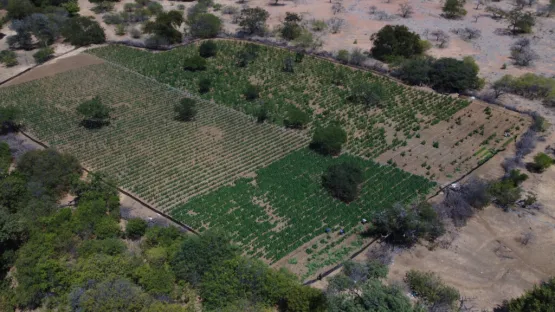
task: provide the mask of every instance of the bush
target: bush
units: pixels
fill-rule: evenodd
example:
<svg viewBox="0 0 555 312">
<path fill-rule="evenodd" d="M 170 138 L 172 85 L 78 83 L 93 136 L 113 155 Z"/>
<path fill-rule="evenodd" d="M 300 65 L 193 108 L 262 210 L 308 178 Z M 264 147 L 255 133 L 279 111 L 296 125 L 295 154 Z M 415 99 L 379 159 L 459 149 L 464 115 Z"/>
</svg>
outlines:
<svg viewBox="0 0 555 312">
<path fill-rule="evenodd" d="M 343 50 L 339 50 L 336 55 L 336 59 L 342 63 L 347 64 L 349 63 L 350 57 L 349 51 L 342 49 Z"/>
<path fill-rule="evenodd" d="M 193 56 L 185 59 L 183 65 L 184 70 L 189 71 L 195 72 L 196 71 L 202 71 L 206 69 L 207 63 L 207 62 L 203 57 L 199 56 Z"/>
<path fill-rule="evenodd" d="M 211 57 L 216 56 L 218 49 L 218 48 L 217 44 L 213 41 L 209 40 L 210 41 L 204 41 L 199 47 L 199 55 L 204 58 L 208 58 Z"/>
<path fill-rule="evenodd" d="M 17 65 L 18 65 L 17 56 L 17 54 L 13 51 L 7 50 L 3 50 L 1 51 L 0 52 L 0 63 L 2 63 L 6 65 L 7 67 L 11 67 Z"/>
<path fill-rule="evenodd" d="M 124 23 L 124 21 L 120 13 L 109 13 L 107 14 L 106 14 L 102 17 L 104 22 L 109 25 L 118 25 Z"/>
<path fill-rule="evenodd" d="M 298 108 L 293 106 L 288 109 L 284 122 L 285 126 L 289 128 L 299 129 L 303 129 L 310 121 L 310 117 L 307 113 L 302 110 Z"/>
<path fill-rule="evenodd" d="M 129 238 L 133 239 L 137 239 L 141 237 L 145 234 L 147 227 L 147 223 L 145 220 L 138 218 L 134 218 L 129 220 L 128 221 L 125 230 L 126 236 Z"/>
<path fill-rule="evenodd" d="M 33 56 L 34 58 L 37 63 L 40 64 L 45 62 L 53 58 L 54 50 L 50 47 L 40 48 L 35 54 L 34 52 Z"/>
<path fill-rule="evenodd" d="M 533 169 L 538 172 L 543 172 L 554 163 L 554 159 L 553 159 L 546 154 L 544 153 L 539 153 L 534 156 L 534 161 L 532 165 Z"/>
<path fill-rule="evenodd" d="M 193 120 L 197 113 L 196 104 L 197 104 L 196 100 L 195 100 L 191 98 L 183 98 L 179 103 L 175 105 L 174 110 L 177 115 L 176 118 L 177 119 L 181 121 L 188 121 Z"/>
<path fill-rule="evenodd" d="M 69 43 L 76 46 L 86 46 L 92 44 L 97 44 L 104 43 L 106 39 L 104 31 L 101 27 L 96 21 L 86 17 L 78 16 L 79 17 L 74 17 L 68 20 L 65 25 L 62 29 L 62 34 Z"/>
<path fill-rule="evenodd" d="M 418 57 L 407 60 L 401 64 L 400 68 L 395 73 L 398 78 L 412 85 L 428 85 L 430 82 L 430 73 L 432 69 L 433 59 L 428 57 Z"/>
<path fill-rule="evenodd" d="M 221 29 L 222 25 L 220 18 L 212 14 L 206 13 L 195 15 L 193 20 L 188 22 L 190 26 L 189 31 L 192 37 L 199 38 L 213 38 L 217 36 Z"/>
<path fill-rule="evenodd" d="M 320 153 L 327 155 L 336 155 L 340 153 L 342 146 L 347 140 L 347 134 L 343 129 L 338 126 L 330 125 L 330 126 L 318 128 L 314 133 L 310 147 Z"/>
<path fill-rule="evenodd" d="M 510 179 L 504 179 L 490 184 L 489 192 L 494 199 L 497 204 L 506 210 L 510 206 L 520 199 L 522 190 Z"/>
<path fill-rule="evenodd" d="M 398 57 L 407 58 L 421 54 L 424 52 L 419 35 L 410 31 L 406 26 L 398 25 L 387 25 L 371 36 L 370 38 L 373 42 L 373 46 L 370 52 L 375 58 L 384 61 L 391 60 Z"/>
<path fill-rule="evenodd" d="M 297 23 L 301 21 L 301 20 L 300 16 L 298 14 L 294 13 L 286 12 L 286 15 L 285 20 L 281 29 L 281 34 L 284 39 L 289 40 L 293 40 L 297 38 L 301 35 L 302 31 L 302 27 Z"/>
<path fill-rule="evenodd" d="M 14 106 L 7 106 L 5 107 L 0 107 L 0 134 L 4 134 L 4 133 L 18 130 L 19 126 L 18 118 L 20 114 L 20 110 Z"/>
<path fill-rule="evenodd" d="M 332 196 L 345 202 L 350 202 L 356 199 L 358 195 L 360 185 L 363 181 L 363 174 L 362 170 L 358 165 L 351 163 L 342 163 L 340 164 L 333 165 L 328 168 L 326 173 L 322 177 L 322 184 Z"/>
<path fill-rule="evenodd" d="M 100 98 L 97 96 L 92 99 L 93 100 L 86 101 L 80 104 L 77 108 L 77 112 L 84 116 L 83 125 L 87 128 L 99 128 L 107 124 L 110 117 L 110 108 L 103 104 Z"/>
<path fill-rule="evenodd" d="M 210 79 L 208 78 L 204 78 L 200 80 L 199 79 L 198 87 L 199 93 L 203 94 L 209 92 L 212 84 Z"/>
<path fill-rule="evenodd" d="M 260 97 L 259 96 L 260 91 L 258 86 L 252 84 L 248 84 L 243 93 L 243 96 L 244 94 L 246 100 L 251 101 L 256 99 Z"/>
<path fill-rule="evenodd" d="M 142 34 L 140 30 L 136 28 L 131 28 L 130 32 L 129 32 L 132 38 L 137 39 L 141 38 Z"/>
<path fill-rule="evenodd" d="M 114 8 L 114 2 L 104 1 L 102 2 L 97 2 L 96 5 L 91 8 L 91 12 L 92 11 L 97 14 L 99 14 L 109 12 L 113 10 Z"/>
<path fill-rule="evenodd" d="M 413 270 L 409 270 L 406 275 L 405 280 L 411 290 L 416 297 L 420 298 L 430 306 L 445 306 L 453 308 L 455 303 L 459 300 L 460 296 L 458 290 L 452 287 L 445 285 L 439 276 L 432 272 L 422 272 Z"/>
<path fill-rule="evenodd" d="M 257 7 L 255 8 L 248 8 L 241 10 L 241 14 L 239 18 L 239 25 L 243 31 L 249 34 L 260 34 L 264 32 L 265 28 L 265 23 L 269 16 L 268 12 L 261 8 Z"/>
<path fill-rule="evenodd" d="M 258 52 L 259 46 L 255 44 L 250 44 L 245 45 L 245 47 L 237 53 L 237 65 L 240 67 L 245 67 L 251 62 L 255 60 L 258 55 Z"/>
</svg>

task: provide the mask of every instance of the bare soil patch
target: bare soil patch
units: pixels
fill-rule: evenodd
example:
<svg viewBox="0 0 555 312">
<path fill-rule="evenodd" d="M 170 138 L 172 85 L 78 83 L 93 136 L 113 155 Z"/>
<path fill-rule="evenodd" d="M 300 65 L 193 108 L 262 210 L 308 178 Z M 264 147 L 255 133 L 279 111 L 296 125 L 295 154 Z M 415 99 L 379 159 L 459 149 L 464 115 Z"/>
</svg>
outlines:
<svg viewBox="0 0 555 312">
<path fill-rule="evenodd" d="M 55 75 L 64 72 L 91 65 L 105 63 L 102 59 L 96 57 L 88 54 L 79 54 L 65 58 L 57 59 L 52 62 L 36 68 L 6 83 L 1 87 L 11 86 Z"/>
</svg>

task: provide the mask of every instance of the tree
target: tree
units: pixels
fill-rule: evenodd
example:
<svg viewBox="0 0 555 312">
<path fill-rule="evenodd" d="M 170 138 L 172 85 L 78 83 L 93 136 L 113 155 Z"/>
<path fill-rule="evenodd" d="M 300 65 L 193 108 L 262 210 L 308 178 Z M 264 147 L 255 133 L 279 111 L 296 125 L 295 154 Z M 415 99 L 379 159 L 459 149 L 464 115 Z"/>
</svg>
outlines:
<svg viewBox="0 0 555 312">
<path fill-rule="evenodd" d="M 205 58 L 201 57 L 202 56 L 194 55 L 196 56 L 189 57 L 184 60 L 183 65 L 183 69 L 186 71 L 191 71 L 193 72 L 198 71 L 202 71 L 206 69 L 207 62 Z"/>
<path fill-rule="evenodd" d="M 374 229 L 370 230 L 370 234 L 379 235 L 383 237 L 388 242 L 394 245 L 411 247 L 421 239 L 432 241 L 444 234 L 445 231 L 442 223 L 437 213 L 429 203 L 423 202 L 406 206 L 396 204 L 391 208 L 379 214 L 374 221 Z"/>
<path fill-rule="evenodd" d="M 405 280 L 415 296 L 422 299 L 432 311 L 437 308 L 443 307 L 454 308 L 454 306 L 460 297 L 458 290 L 452 287 L 445 285 L 439 276 L 432 272 L 422 272 L 414 270 L 411 270 L 406 273 Z"/>
<path fill-rule="evenodd" d="M 9 0 L 6 8 L 8 12 L 7 17 L 11 19 L 22 19 L 31 14 L 35 12 L 37 9 L 30 0 Z"/>
<path fill-rule="evenodd" d="M 504 75 L 503 77 L 496 81 L 492 84 L 492 90 L 493 88 L 495 98 L 499 98 L 501 95 L 509 92 L 512 90 L 514 82 L 514 78 L 510 75 Z"/>
<path fill-rule="evenodd" d="M 347 134 L 343 129 L 338 126 L 334 125 L 330 125 L 326 127 L 317 128 L 314 133 L 310 147 L 320 153 L 327 155 L 336 155 L 340 153 L 342 145 L 347 142 Z"/>
<path fill-rule="evenodd" d="M 260 94 L 259 96 L 260 91 L 259 87 L 255 85 L 249 83 L 245 89 L 243 93 L 243 96 L 244 94 L 246 100 L 251 101 L 256 99 L 259 98 Z"/>
<path fill-rule="evenodd" d="M 23 155 L 17 164 L 17 170 L 25 177 L 29 184 L 34 184 L 35 191 L 39 191 L 39 186 L 41 192 L 54 196 L 58 196 L 69 190 L 70 186 L 74 184 L 81 174 L 81 168 L 76 158 L 67 154 L 61 154 L 54 150 L 49 149 L 28 152 Z"/>
<path fill-rule="evenodd" d="M 106 39 L 104 31 L 98 23 L 97 21 L 82 16 L 78 16 L 72 18 L 68 20 L 64 26 L 61 31 L 62 34 L 69 43 L 76 46 L 86 46 L 92 44 L 99 44 L 104 43 Z"/>
<path fill-rule="evenodd" d="M 170 44 L 182 42 L 182 33 L 177 29 L 183 24 L 184 20 L 183 13 L 176 10 L 172 10 L 167 12 L 163 12 L 157 15 L 155 21 L 147 21 L 144 25 L 143 32 L 149 34 L 153 34 L 158 37 L 166 39 Z"/>
<path fill-rule="evenodd" d="M 293 40 L 297 38 L 301 35 L 302 29 L 302 28 L 299 24 L 299 23 L 302 19 L 301 18 L 298 14 L 294 13 L 286 12 L 286 16 L 281 31 L 281 36 L 287 40 Z"/>
<path fill-rule="evenodd" d="M 446 0 L 444 5 L 442 9 L 445 17 L 451 19 L 460 18 L 466 15 L 468 12 L 464 9 L 464 5 L 465 1 L 463 0 Z"/>
<path fill-rule="evenodd" d="M 28 24 L 23 20 L 12 20 L 10 27 L 11 30 L 15 31 L 15 34 L 7 38 L 7 43 L 11 49 L 21 49 L 30 50 L 34 47 L 31 30 Z"/>
<path fill-rule="evenodd" d="M 476 6 L 475 9 L 476 10 L 478 10 L 480 6 L 485 6 L 489 4 L 490 0 L 479 0 L 475 1 Z"/>
<path fill-rule="evenodd" d="M 176 114 L 176 119 L 182 121 L 189 121 L 193 120 L 197 113 L 197 109 L 196 108 L 197 101 L 191 98 L 182 98 L 179 103 L 174 106 L 174 110 Z"/>
<path fill-rule="evenodd" d="M 351 89 L 351 93 L 348 99 L 353 102 L 365 105 L 369 107 L 376 106 L 380 107 L 381 103 L 384 99 L 386 94 L 382 84 L 376 82 L 372 83 L 366 82 L 362 82 L 357 84 Z"/>
<path fill-rule="evenodd" d="M 440 48 L 444 48 L 446 47 L 448 43 L 450 38 L 448 34 L 445 31 L 441 30 L 437 30 L 432 32 L 431 31 L 430 35 L 434 36 L 436 41 L 438 42 L 438 47 Z"/>
<path fill-rule="evenodd" d="M 539 58 L 537 54 L 531 47 L 531 41 L 527 38 L 521 38 L 515 42 L 511 48 L 511 57 L 516 65 L 523 66 L 528 66 L 535 60 Z"/>
<path fill-rule="evenodd" d="M 410 31 L 406 26 L 398 25 L 386 25 L 381 30 L 374 34 L 370 38 L 373 42 L 373 46 L 370 53 L 376 58 L 383 61 L 399 57 L 409 58 L 415 55 L 419 55 L 423 52 L 423 48 L 421 44 L 421 40 L 419 35 Z"/>
<path fill-rule="evenodd" d="M 217 45 L 214 41 L 210 40 L 206 41 L 203 41 L 199 47 L 199 55 L 204 58 L 207 58 L 216 56 L 218 50 L 218 46 Z"/>
<path fill-rule="evenodd" d="M 293 58 L 292 58 L 288 56 L 283 61 L 283 67 L 282 67 L 284 72 L 294 73 L 294 66 L 295 62 L 294 62 Z"/>
<path fill-rule="evenodd" d="M 536 23 L 534 15 L 530 12 L 524 12 L 518 9 L 514 9 L 505 14 L 507 21 L 513 33 L 532 33 L 532 28 Z"/>
<path fill-rule="evenodd" d="M 8 106 L 4 107 L 0 107 L 0 134 L 4 134 L 10 132 L 15 131 L 19 128 L 19 124 L 18 119 L 20 115 L 20 110 L 14 106 Z"/>
<path fill-rule="evenodd" d="M 98 311 L 139 311 L 148 305 L 148 299 L 140 288 L 128 280 L 116 277 L 110 277 L 108 280 L 100 282 L 94 280 L 82 287 L 76 287 L 69 293 L 68 298 L 70 304 L 75 311 L 91 312 Z"/>
<path fill-rule="evenodd" d="M 533 289 L 528 291 L 520 297 L 504 302 L 501 308 L 495 311 L 504 312 L 546 312 L 551 310 L 555 304 L 555 278 L 552 278 L 538 285 L 535 285 Z"/>
<path fill-rule="evenodd" d="M 472 64 L 470 60 L 466 61 L 462 61 L 451 58 L 440 58 L 432 64 L 432 68 L 430 72 L 430 81 L 434 89 L 443 92 L 455 92 L 459 93 L 468 90 L 481 88 L 482 82 L 477 75 L 479 70 L 476 64 Z"/>
<path fill-rule="evenodd" d="M 110 108 L 103 104 L 99 96 L 97 96 L 92 99 L 84 102 L 80 104 L 77 108 L 77 112 L 81 114 L 84 117 L 83 124 L 86 128 L 99 128 L 105 125 L 109 122 L 110 114 Z"/>
<path fill-rule="evenodd" d="M 414 10 L 412 6 L 408 3 L 403 3 L 399 4 L 399 13 L 401 17 L 406 18 L 410 18 L 414 12 Z"/>
<path fill-rule="evenodd" d="M 310 121 L 310 117 L 307 113 L 300 109 L 295 106 L 293 106 L 288 109 L 284 122 L 285 126 L 289 128 L 300 129 L 302 129 L 306 127 L 306 126 Z"/>
<path fill-rule="evenodd" d="M 340 2 L 336 2 L 332 5 L 331 9 L 334 16 L 335 15 L 339 13 L 344 11 L 344 7 L 342 3 Z"/>
<path fill-rule="evenodd" d="M 400 79 L 412 85 L 428 85 L 430 82 L 430 73 L 432 69 L 433 59 L 429 57 L 418 57 L 416 58 L 409 59 L 403 62 L 396 73 L 396 76 Z"/>
<path fill-rule="evenodd" d="M 242 10 L 241 15 L 239 19 L 239 25 L 243 31 L 251 35 L 256 34 L 263 33 L 265 29 L 265 24 L 270 14 L 265 10 L 259 7 L 254 8 L 247 8 Z"/>
<path fill-rule="evenodd" d="M 145 234 L 147 227 L 147 223 L 145 220 L 138 218 L 133 218 L 129 220 L 128 221 L 125 228 L 125 232 L 126 236 L 132 239 L 137 239 L 141 237 Z"/>
<path fill-rule="evenodd" d="M 199 93 L 203 94 L 209 92 L 212 84 L 210 79 L 208 78 L 201 78 L 203 79 L 199 80 L 198 86 L 199 90 Z"/>
<path fill-rule="evenodd" d="M 196 15 L 192 21 L 188 21 L 190 27 L 189 31 L 192 36 L 196 38 L 213 38 L 217 36 L 220 31 L 222 24 L 220 18 L 212 14 L 205 13 Z"/>
<path fill-rule="evenodd" d="M 348 203 L 356 199 L 358 195 L 360 185 L 363 181 L 363 173 L 360 167 L 353 163 L 340 163 L 329 167 L 326 172 L 322 177 L 322 183 L 323 185 L 333 197 Z"/>
<path fill-rule="evenodd" d="M 332 17 L 327 23 L 330 28 L 330 31 L 334 34 L 338 33 L 344 25 L 345 24 L 345 20 L 341 18 L 336 17 Z"/>
<path fill-rule="evenodd" d="M 546 154 L 544 153 L 539 153 L 534 156 L 534 161 L 532 166 L 535 171 L 539 172 L 543 172 L 554 163 L 554 160 Z"/>
</svg>

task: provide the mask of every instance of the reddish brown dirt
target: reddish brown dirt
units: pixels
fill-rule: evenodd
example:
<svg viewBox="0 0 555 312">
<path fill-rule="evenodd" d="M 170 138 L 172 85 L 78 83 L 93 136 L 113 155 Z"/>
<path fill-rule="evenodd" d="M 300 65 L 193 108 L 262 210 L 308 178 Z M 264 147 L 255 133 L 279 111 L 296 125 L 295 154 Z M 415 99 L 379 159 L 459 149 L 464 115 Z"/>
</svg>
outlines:
<svg viewBox="0 0 555 312">
<path fill-rule="evenodd" d="M 38 67 L 8 82 L 1 87 L 3 87 L 15 85 L 51 76 L 64 72 L 94 64 L 100 64 L 104 62 L 103 60 L 94 56 L 87 54 L 79 54 L 65 58 L 57 59 L 51 63 Z"/>
</svg>

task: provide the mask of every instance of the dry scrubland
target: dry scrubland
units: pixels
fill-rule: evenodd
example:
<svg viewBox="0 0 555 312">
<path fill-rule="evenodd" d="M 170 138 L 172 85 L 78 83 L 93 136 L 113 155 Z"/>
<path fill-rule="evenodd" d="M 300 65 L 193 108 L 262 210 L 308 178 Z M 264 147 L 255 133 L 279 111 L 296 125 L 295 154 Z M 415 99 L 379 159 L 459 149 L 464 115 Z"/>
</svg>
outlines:
<svg viewBox="0 0 555 312">
<path fill-rule="evenodd" d="M 502 109 L 486 109 L 484 104 L 470 102 L 404 86 L 386 78 L 306 56 L 300 63 L 295 63 L 295 73 L 281 71 L 284 58 L 295 55 L 285 50 L 260 46 L 257 59 L 244 68 L 237 68 L 231 58 L 246 44 L 228 41 L 218 41 L 220 54 L 208 60 L 207 70 L 200 72 L 184 72 L 180 65 L 183 59 L 196 53 L 197 47 L 193 45 L 162 53 L 153 53 L 117 46 L 94 49 L 89 52 L 105 60 L 86 54 L 65 59 L 22 76 L 0 91 L 3 106 L 13 104 L 31 108 L 24 111 L 24 122 L 33 134 L 58 149 L 75 154 L 86 167 L 114 176 L 123 188 L 132 192 L 159 209 L 202 231 L 209 228 L 225 228 L 245 252 L 281 266 L 287 266 L 300 276 L 309 277 L 343 260 L 368 241 L 356 236 L 365 228 L 358 224 L 361 218 L 371 219 L 373 214 L 389 207 L 396 202 L 408 202 L 429 192 L 436 182 L 443 184 L 461 176 L 511 143 L 529 124 L 529 120 Z M 320 186 L 321 175 L 329 165 L 345 160 L 359 163 L 364 170 L 365 181 L 359 199 L 348 205 L 333 199 Z M 306 149 L 312 131 L 316 126 L 339 122 L 348 132 L 347 151 L 338 158 L 326 158 Z M 97 95 L 113 110 L 110 125 L 98 130 L 88 130 L 80 126 L 80 118 L 75 111 L 76 105 Z M 366 108 L 347 100 L 350 87 L 363 79 L 381 84 L 389 91 L 382 108 Z M 188 94 L 206 100 L 200 103 L 198 118 L 185 124 L 173 119 L 173 105 Z M 270 107 L 269 121 L 259 125 L 252 116 L 260 102 L 244 100 L 242 93 L 248 83 L 254 83 L 261 88 L 260 99 Z M 281 127 L 289 107 L 296 107 L 308 113 L 312 119 L 306 130 L 287 130 Z M 212 90 L 206 94 L 197 94 L 198 80 L 207 77 L 213 78 Z M 344 85 L 334 85 L 329 82 L 338 71 L 344 78 Z M 346 229 L 347 235 L 337 235 L 339 228 Z M 323 233 L 329 226 L 333 233 Z"/>
</svg>

